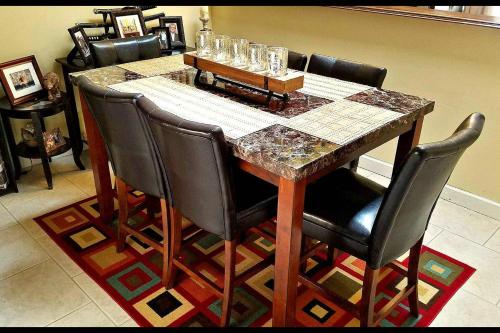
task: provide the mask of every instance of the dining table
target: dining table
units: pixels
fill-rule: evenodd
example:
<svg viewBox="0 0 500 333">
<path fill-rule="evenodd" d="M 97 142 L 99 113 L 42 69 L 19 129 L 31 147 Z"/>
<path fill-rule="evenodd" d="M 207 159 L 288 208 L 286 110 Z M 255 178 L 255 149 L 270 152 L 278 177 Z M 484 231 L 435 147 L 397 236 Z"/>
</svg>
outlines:
<svg viewBox="0 0 500 333">
<path fill-rule="evenodd" d="M 303 87 L 290 93 L 287 99 L 272 98 L 269 102 L 264 94 L 208 73 L 202 73 L 199 84 L 195 83 L 196 69 L 184 63 L 182 55 L 171 56 L 115 65 L 69 74 L 73 78 L 83 74 L 96 84 L 122 92 L 141 93 L 164 110 L 186 119 L 221 126 L 238 167 L 278 187 L 278 202 L 277 206 L 272 325 L 277 327 L 294 326 L 301 247 L 304 204 L 307 185 L 318 180 L 351 161 L 393 139 L 398 138 L 393 170 L 397 170 L 407 154 L 418 143 L 425 115 L 433 111 L 435 102 L 423 98 L 395 91 L 376 88 L 333 78 L 289 69 L 287 75 L 304 75 Z M 113 218 L 114 205 L 113 200 L 114 195 L 105 145 L 86 103 L 75 86 L 75 95 L 80 104 L 86 131 L 101 220 L 110 223 Z M 141 161 L 137 161 L 137 172 L 141 172 Z"/>
</svg>

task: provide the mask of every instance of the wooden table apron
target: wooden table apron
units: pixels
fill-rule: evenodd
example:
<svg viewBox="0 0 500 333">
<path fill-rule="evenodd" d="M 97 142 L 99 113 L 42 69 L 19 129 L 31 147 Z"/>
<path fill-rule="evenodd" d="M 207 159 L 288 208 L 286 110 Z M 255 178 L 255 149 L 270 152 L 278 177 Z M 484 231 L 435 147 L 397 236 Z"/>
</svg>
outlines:
<svg viewBox="0 0 500 333">
<path fill-rule="evenodd" d="M 356 158 L 390 140 L 399 136 L 394 166 L 400 165 L 406 154 L 418 143 L 423 122 L 423 112 L 413 123 L 393 130 L 392 132 L 364 146 L 328 167 L 299 180 L 290 180 L 275 174 L 247 161 L 239 160 L 239 167 L 244 170 L 258 177 L 279 187 L 278 204 L 274 288 L 273 301 L 273 327 L 294 326 L 300 256 L 305 190 L 307 184 L 322 177 L 351 160 Z M 108 164 L 108 158 L 104 143 L 93 118 L 89 112 L 87 104 L 81 93 L 80 99 L 87 137 L 91 162 L 101 217 L 104 222 L 111 222 L 114 208 L 113 192 Z"/>
</svg>

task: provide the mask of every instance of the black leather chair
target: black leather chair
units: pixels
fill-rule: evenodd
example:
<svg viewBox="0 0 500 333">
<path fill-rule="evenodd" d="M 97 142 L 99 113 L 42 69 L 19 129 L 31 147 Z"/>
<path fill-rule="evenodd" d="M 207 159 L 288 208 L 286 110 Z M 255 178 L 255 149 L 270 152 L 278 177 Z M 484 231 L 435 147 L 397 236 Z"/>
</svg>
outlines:
<svg viewBox="0 0 500 333">
<path fill-rule="evenodd" d="M 347 169 L 342 168 L 323 179 L 309 186 L 306 191 L 303 234 L 367 261 L 363 284 L 362 298 L 359 309 L 348 302 L 339 301 L 361 318 L 361 326 L 376 326 L 403 298 L 408 297 L 412 316 L 418 316 L 418 295 L 417 291 L 419 258 L 423 238 L 436 203 L 455 166 L 466 149 L 476 141 L 482 130 L 484 122 L 484 115 L 476 112 L 467 118 L 448 139 L 438 142 L 418 145 L 407 155 L 405 160 L 395 174 L 387 189 Z M 374 298 L 379 270 L 387 265 L 408 276 L 408 285 L 395 298 L 389 307 L 384 308 L 377 314 L 374 310 Z M 305 284 L 338 301 L 337 296 L 301 275 L 300 280 Z M 408 270 L 393 261 L 408 251 L 410 250 Z"/>
<path fill-rule="evenodd" d="M 148 59 L 160 57 L 161 55 L 161 51 L 158 37 L 154 35 L 144 35 L 146 36 L 123 38 L 90 42 L 90 49 L 93 59 L 95 67 L 104 67 L 124 63 Z"/>
<path fill-rule="evenodd" d="M 307 60 L 307 55 L 296 52 L 289 50 L 288 53 L 288 68 L 295 69 L 295 70 L 304 71 L 306 66 Z"/>
<path fill-rule="evenodd" d="M 185 120 L 162 110 L 140 107 L 146 114 L 155 142 L 157 143 L 164 177 L 168 182 L 171 212 L 169 275 L 167 288 L 173 287 L 177 267 L 211 289 L 218 295 L 223 297 L 222 307 L 221 326 L 227 326 L 230 320 L 230 312 L 234 284 L 239 284 L 251 276 L 257 267 L 242 274 L 235 280 L 235 259 L 236 247 L 243 232 L 276 216 L 277 204 L 277 188 L 235 167 L 231 152 L 220 127 Z M 181 216 L 185 217 L 201 229 L 216 235 L 225 241 L 225 274 L 223 290 L 200 274 L 194 272 L 178 259 L 181 243 Z M 144 102 L 140 100 L 139 107 Z M 265 268 L 265 264 L 258 267 Z"/>
<path fill-rule="evenodd" d="M 162 278 L 165 286 L 167 279 L 168 242 L 158 243 L 128 225 L 128 218 L 143 210 L 147 205 L 149 218 L 154 218 L 155 198 L 160 198 L 161 204 L 163 239 L 168 240 L 168 210 L 165 186 L 163 174 L 159 168 L 160 163 L 154 150 L 155 146 L 150 134 L 149 127 L 140 109 L 145 108 L 153 108 L 154 104 L 141 94 L 123 93 L 93 85 L 84 75 L 77 78 L 77 84 L 87 103 L 89 110 L 93 117 L 101 134 L 115 175 L 119 205 L 119 223 L 117 233 L 117 251 L 123 251 L 127 234 L 133 235 L 162 253 L 164 257 Z M 127 198 L 129 186 L 144 193 L 146 197 L 145 201 L 134 209 L 129 211 Z"/>
<path fill-rule="evenodd" d="M 381 88 L 387 73 L 387 69 L 376 67 L 366 64 L 358 63 L 329 56 L 317 54 L 313 54 L 310 59 L 307 72 L 324 76 L 332 77 L 338 79 L 366 85 L 378 88 Z M 349 163 L 349 168 L 355 172 L 359 163 L 359 159 L 355 159 Z"/>
<path fill-rule="evenodd" d="M 308 65 L 307 72 L 320 75 L 336 78 L 342 80 L 348 81 L 375 87 L 380 89 L 385 79 L 388 69 L 376 67 L 366 64 L 359 63 L 318 54 L 313 54 Z"/>
</svg>

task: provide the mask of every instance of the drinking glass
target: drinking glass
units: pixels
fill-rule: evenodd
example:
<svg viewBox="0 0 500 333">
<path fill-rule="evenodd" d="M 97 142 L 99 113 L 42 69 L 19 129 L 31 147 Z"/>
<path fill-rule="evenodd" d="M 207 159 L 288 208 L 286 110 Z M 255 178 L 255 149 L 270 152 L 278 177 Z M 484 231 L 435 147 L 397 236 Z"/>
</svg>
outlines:
<svg viewBox="0 0 500 333">
<path fill-rule="evenodd" d="M 212 48 L 212 59 L 217 62 L 224 63 L 229 61 L 229 55 L 230 37 L 225 35 L 215 35 L 213 39 Z"/>
<path fill-rule="evenodd" d="M 268 59 L 268 76 L 282 76 L 286 75 L 287 71 L 288 55 L 288 49 L 283 47 L 268 47 L 268 53 L 267 51 Z"/>
<path fill-rule="evenodd" d="M 248 54 L 248 68 L 250 71 L 257 72 L 262 71 L 266 69 L 267 57 L 267 45 L 254 43 L 249 45 Z"/>
<path fill-rule="evenodd" d="M 198 31 L 196 34 L 196 46 L 197 56 L 200 57 L 210 57 L 212 52 L 211 51 L 212 46 L 213 32 L 211 31 Z"/>
<path fill-rule="evenodd" d="M 248 49 L 249 44 L 247 39 L 231 39 L 230 47 L 231 65 L 235 67 L 239 67 L 242 68 L 247 66 L 247 61 L 248 61 L 247 57 Z"/>
</svg>

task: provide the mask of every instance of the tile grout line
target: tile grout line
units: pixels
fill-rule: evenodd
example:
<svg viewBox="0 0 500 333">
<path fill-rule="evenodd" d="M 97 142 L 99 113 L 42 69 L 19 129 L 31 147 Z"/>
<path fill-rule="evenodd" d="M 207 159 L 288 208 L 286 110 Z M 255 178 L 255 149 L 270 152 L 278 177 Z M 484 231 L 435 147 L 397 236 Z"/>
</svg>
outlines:
<svg viewBox="0 0 500 333">
<path fill-rule="evenodd" d="M 30 266 L 26 267 L 15 273 L 2 278 L 0 278 L 0 282 L 2 282 L 15 276 L 26 271 L 35 267 L 46 262 L 51 260 L 54 261 L 51 256 L 47 254 L 49 253 L 46 253 L 45 249 L 42 248 L 42 250 L 44 250 L 47 255 L 47 259 L 41 261 L 37 263 Z"/>
<path fill-rule="evenodd" d="M 488 241 L 490 241 L 500 229 L 500 226 L 498 226 L 494 231 L 490 237 L 485 241 L 483 245 L 483 246 L 487 248 L 489 247 L 485 246 Z M 492 250 L 496 252 L 498 251 L 494 250 Z"/>
<path fill-rule="evenodd" d="M 434 227 L 438 227 L 453 234 L 454 235 L 458 236 L 475 244 L 498 253 L 499 252 L 488 248 L 484 246 L 485 245 L 474 240 L 472 240 L 466 237 L 456 233 L 451 230 L 441 226 L 433 224 L 434 223 L 430 222 Z M 494 234 L 500 227 L 500 226 L 492 233 Z M 493 235 L 489 237 L 491 238 Z"/>
<path fill-rule="evenodd" d="M 44 326 L 45 327 L 47 327 L 52 324 L 66 317 L 67 317 L 75 312 L 88 305 L 94 302 L 89 298 L 89 301 L 87 303 L 83 304 L 72 311 L 51 322 Z"/>
<path fill-rule="evenodd" d="M 442 233 L 444 229 L 440 227 L 433 225 L 433 227 L 440 229 L 438 233 L 433 237 L 429 240 L 428 240 L 427 244 L 430 245 L 431 242 Z"/>
<path fill-rule="evenodd" d="M 109 295 L 103 288 L 99 285 L 84 271 L 81 271 L 83 272 L 71 278 L 73 281 L 98 308 L 99 310 L 105 314 L 116 327 L 118 327 L 130 319 L 131 319 L 131 316 L 113 299 Z M 100 307 L 98 303 L 94 301 L 94 299 L 76 282 L 75 278 L 79 276 L 84 275 L 88 277 L 92 282 L 96 284 L 98 288 L 111 298 L 112 301 L 116 304 L 126 313 L 129 318 L 128 318 L 124 321 L 122 323 L 118 323 L 114 321 L 111 317 L 104 309 Z"/>
</svg>

